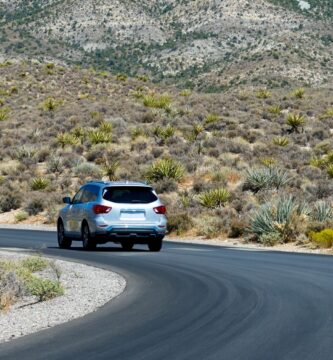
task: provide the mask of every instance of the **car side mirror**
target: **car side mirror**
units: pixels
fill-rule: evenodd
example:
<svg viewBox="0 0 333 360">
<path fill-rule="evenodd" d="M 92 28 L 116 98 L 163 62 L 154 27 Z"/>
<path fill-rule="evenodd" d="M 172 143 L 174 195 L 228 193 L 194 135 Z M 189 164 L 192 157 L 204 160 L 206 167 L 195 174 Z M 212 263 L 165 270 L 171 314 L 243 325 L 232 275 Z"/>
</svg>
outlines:
<svg viewBox="0 0 333 360">
<path fill-rule="evenodd" d="M 71 204 L 72 202 L 70 197 L 64 197 L 63 199 L 63 203 L 67 204 Z"/>
</svg>

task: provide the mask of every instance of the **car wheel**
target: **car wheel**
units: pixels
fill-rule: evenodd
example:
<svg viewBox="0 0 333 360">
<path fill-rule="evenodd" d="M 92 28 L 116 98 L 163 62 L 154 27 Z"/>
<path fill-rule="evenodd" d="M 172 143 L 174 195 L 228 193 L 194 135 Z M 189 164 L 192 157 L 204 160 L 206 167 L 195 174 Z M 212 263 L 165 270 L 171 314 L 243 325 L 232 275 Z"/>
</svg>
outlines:
<svg viewBox="0 0 333 360">
<path fill-rule="evenodd" d="M 64 249 L 68 249 L 71 247 L 72 241 L 72 240 L 65 236 L 65 232 L 63 222 L 61 221 L 59 221 L 57 227 L 57 235 L 59 248 Z"/>
<path fill-rule="evenodd" d="M 158 239 L 153 239 L 148 242 L 148 246 L 149 250 L 155 252 L 159 252 L 161 250 L 162 246 L 162 239 L 156 238 Z"/>
<path fill-rule="evenodd" d="M 121 244 L 122 248 L 126 251 L 128 251 L 132 250 L 132 249 L 134 245 L 135 244 L 131 241 L 122 241 Z"/>
<path fill-rule="evenodd" d="M 92 237 L 91 236 L 88 224 L 86 223 L 85 222 L 82 226 L 82 238 L 83 248 L 86 250 L 94 250 L 96 247 L 96 243 Z"/>
</svg>

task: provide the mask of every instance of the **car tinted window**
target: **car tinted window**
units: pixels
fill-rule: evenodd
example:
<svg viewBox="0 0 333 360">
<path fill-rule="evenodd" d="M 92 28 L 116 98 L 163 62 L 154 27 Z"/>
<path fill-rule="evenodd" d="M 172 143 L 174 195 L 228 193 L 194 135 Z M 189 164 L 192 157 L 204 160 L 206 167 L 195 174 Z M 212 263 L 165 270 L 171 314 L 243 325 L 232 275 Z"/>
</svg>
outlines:
<svg viewBox="0 0 333 360">
<path fill-rule="evenodd" d="M 76 194 L 73 199 L 73 204 L 77 204 L 82 202 L 82 198 L 84 190 L 83 188 L 79 190 Z"/>
<path fill-rule="evenodd" d="M 103 190 L 103 199 L 116 203 L 132 203 L 145 204 L 153 202 L 159 198 L 154 194 L 153 189 L 145 187 L 133 187 L 127 186 L 125 187 L 108 187 Z"/>
<path fill-rule="evenodd" d="M 82 198 L 82 202 L 91 202 L 96 201 L 99 193 L 99 187 L 94 185 L 89 185 L 84 188 L 84 192 Z"/>
</svg>

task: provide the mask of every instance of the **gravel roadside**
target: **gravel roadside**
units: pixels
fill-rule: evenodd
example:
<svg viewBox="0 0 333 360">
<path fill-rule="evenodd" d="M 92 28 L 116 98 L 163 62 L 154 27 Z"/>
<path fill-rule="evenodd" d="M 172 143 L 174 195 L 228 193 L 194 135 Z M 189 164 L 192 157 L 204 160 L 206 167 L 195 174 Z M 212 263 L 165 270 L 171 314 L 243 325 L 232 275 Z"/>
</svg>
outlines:
<svg viewBox="0 0 333 360">
<path fill-rule="evenodd" d="M 0 313 L 0 343 L 72 320 L 94 311 L 123 292 L 126 285 L 125 279 L 119 275 L 113 272 L 77 263 L 52 259 L 61 270 L 61 276 L 60 280 L 65 290 L 64 295 L 47 301 L 35 303 L 34 299 L 30 297 L 25 298 L 11 307 L 9 311 L 5 313 Z M 0 249 L 0 260 L 10 259 L 13 260 L 21 258 L 32 254 L 22 250 L 16 249 Z"/>
</svg>

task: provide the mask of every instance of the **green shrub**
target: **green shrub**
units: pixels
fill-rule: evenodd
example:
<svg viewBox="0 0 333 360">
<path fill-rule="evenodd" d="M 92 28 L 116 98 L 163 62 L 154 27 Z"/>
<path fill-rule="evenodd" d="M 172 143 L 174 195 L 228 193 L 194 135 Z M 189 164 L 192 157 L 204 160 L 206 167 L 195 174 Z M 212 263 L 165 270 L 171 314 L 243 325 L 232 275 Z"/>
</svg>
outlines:
<svg viewBox="0 0 333 360">
<path fill-rule="evenodd" d="M 289 143 L 289 139 L 286 137 L 275 137 L 273 140 L 273 144 L 279 146 L 284 147 L 288 145 Z"/>
<path fill-rule="evenodd" d="M 55 281 L 48 279 L 43 279 L 38 277 L 32 276 L 26 283 L 26 288 L 30 294 L 37 297 L 39 301 L 44 301 L 60 296 L 64 294 L 64 289 L 59 281 Z"/>
<path fill-rule="evenodd" d="M 26 269 L 32 273 L 41 271 L 47 268 L 48 264 L 48 261 L 40 256 L 29 256 L 21 261 L 21 266 Z"/>
<path fill-rule="evenodd" d="M 20 222 L 26 220 L 29 216 L 29 214 L 24 211 L 22 211 L 18 213 L 15 216 L 15 220 L 16 222 Z"/>
<path fill-rule="evenodd" d="M 286 119 L 286 124 L 290 126 L 292 132 L 298 132 L 299 128 L 303 127 L 305 123 L 305 119 L 303 115 L 299 114 L 289 114 Z"/>
<path fill-rule="evenodd" d="M 99 178 L 101 175 L 101 168 L 93 163 L 84 162 L 76 166 L 74 170 L 75 175 L 81 177 L 85 178 L 86 177 Z"/>
<path fill-rule="evenodd" d="M 3 192 L 0 196 L 0 212 L 6 212 L 20 208 L 22 202 L 22 198 L 21 194 L 16 191 L 13 191 L 9 190 L 5 192 Z"/>
<path fill-rule="evenodd" d="M 290 196 L 283 196 L 277 199 L 264 204 L 252 214 L 250 222 L 250 231 L 256 235 L 257 239 L 266 234 L 274 234 L 278 233 L 280 236 L 282 241 L 294 240 L 298 234 L 300 228 L 304 223 L 309 211 L 307 204 L 297 202 L 294 197 Z"/>
<path fill-rule="evenodd" d="M 27 205 L 25 210 L 27 211 L 30 216 L 32 215 L 36 215 L 43 211 L 45 205 L 43 199 L 37 198 L 30 200 Z"/>
<path fill-rule="evenodd" d="M 165 94 L 161 95 L 152 94 L 150 95 L 145 95 L 143 98 L 143 102 L 144 106 L 151 108 L 155 108 L 164 109 L 171 105 L 171 99 L 169 95 Z"/>
<path fill-rule="evenodd" d="M 45 178 L 41 177 L 37 177 L 39 178 L 33 178 L 31 182 L 31 189 L 35 191 L 38 190 L 43 190 L 49 186 L 49 180 Z"/>
<path fill-rule="evenodd" d="M 192 136 L 193 140 L 197 140 L 198 136 L 202 133 L 204 132 L 204 126 L 199 123 L 195 123 L 197 124 L 193 124 L 192 129 Z"/>
<path fill-rule="evenodd" d="M 147 181 L 158 181 L 166 178 L 173 179 L 179 182 L 183 178 L 185 171 L 184 166 L 179 162 L 171 158 L 166 158 L 164 159 L 160 159 L 155 161 L 151 166 L 146 175 Z"/>
<path fill-rule="evenodd" d="M 185 212 L 176 213 L 178 212 L 174 213 L 170 213 L 168 216 L 168 231 L 171 232 L 176 232 L 177 236 L 191 229 L 193 225 L 192 218 L 191 220 L 190 216 Z"/>
<path fill-rule="evenodd" d="M 215 189 L 209 190 L 199 195 L 199 200 L 201 205 L 205 207 L 213 209 L 214 208 L 222 207 L 223 206 L 229 201 L 230 197 L 230 193 L 227 189 L 223 188 L 218 188 L 220 189 Z"/>
<path fill-rule="evenodd" d="M 100 130 L 93 130 L 89 132 L 89 140 L 90 140 L 92 144 L 109 143 L 112 141 L 112 134 L 107 132 L 104 132 Z"/>
<path fill-rule="evenodd" d="M 331 248 L 333 243 L 333 229 L 332 229 L 328 228 L 330 229 L 325 229 L 319 232 L 310 232 L 309 234 L 309 238 L 319 246 L 322 248 Z"/>
<path fill-rule="evenodd" d="M 282 242 L 281 234 L 277 232 L 272 232 L 270 233 L 265 233 L 260 235 L 258 239 L 258 242 L 266 246 L 273 246 L 277 244 Z"/>
<path fill-rule="evenodd" d="M 116 75 L 116 80 L 121 81 L 125 81 L 127 80 L 127 76 L 126 74 L 122 74 L 120 73 Z"/>
<path fill-rule="evenodd" d="M 287 184 L 291 180 L 288 176 L 287 173 L 280 169 L 273 167 L 263 167 L 265 168 L 253 169 L 248 169 L 246 172 L 246 179 L 244 185 L 245 190 L 250 190 L 254 192 L 257 192 L 264 189 L 279 189 Z"/>
</svg>

